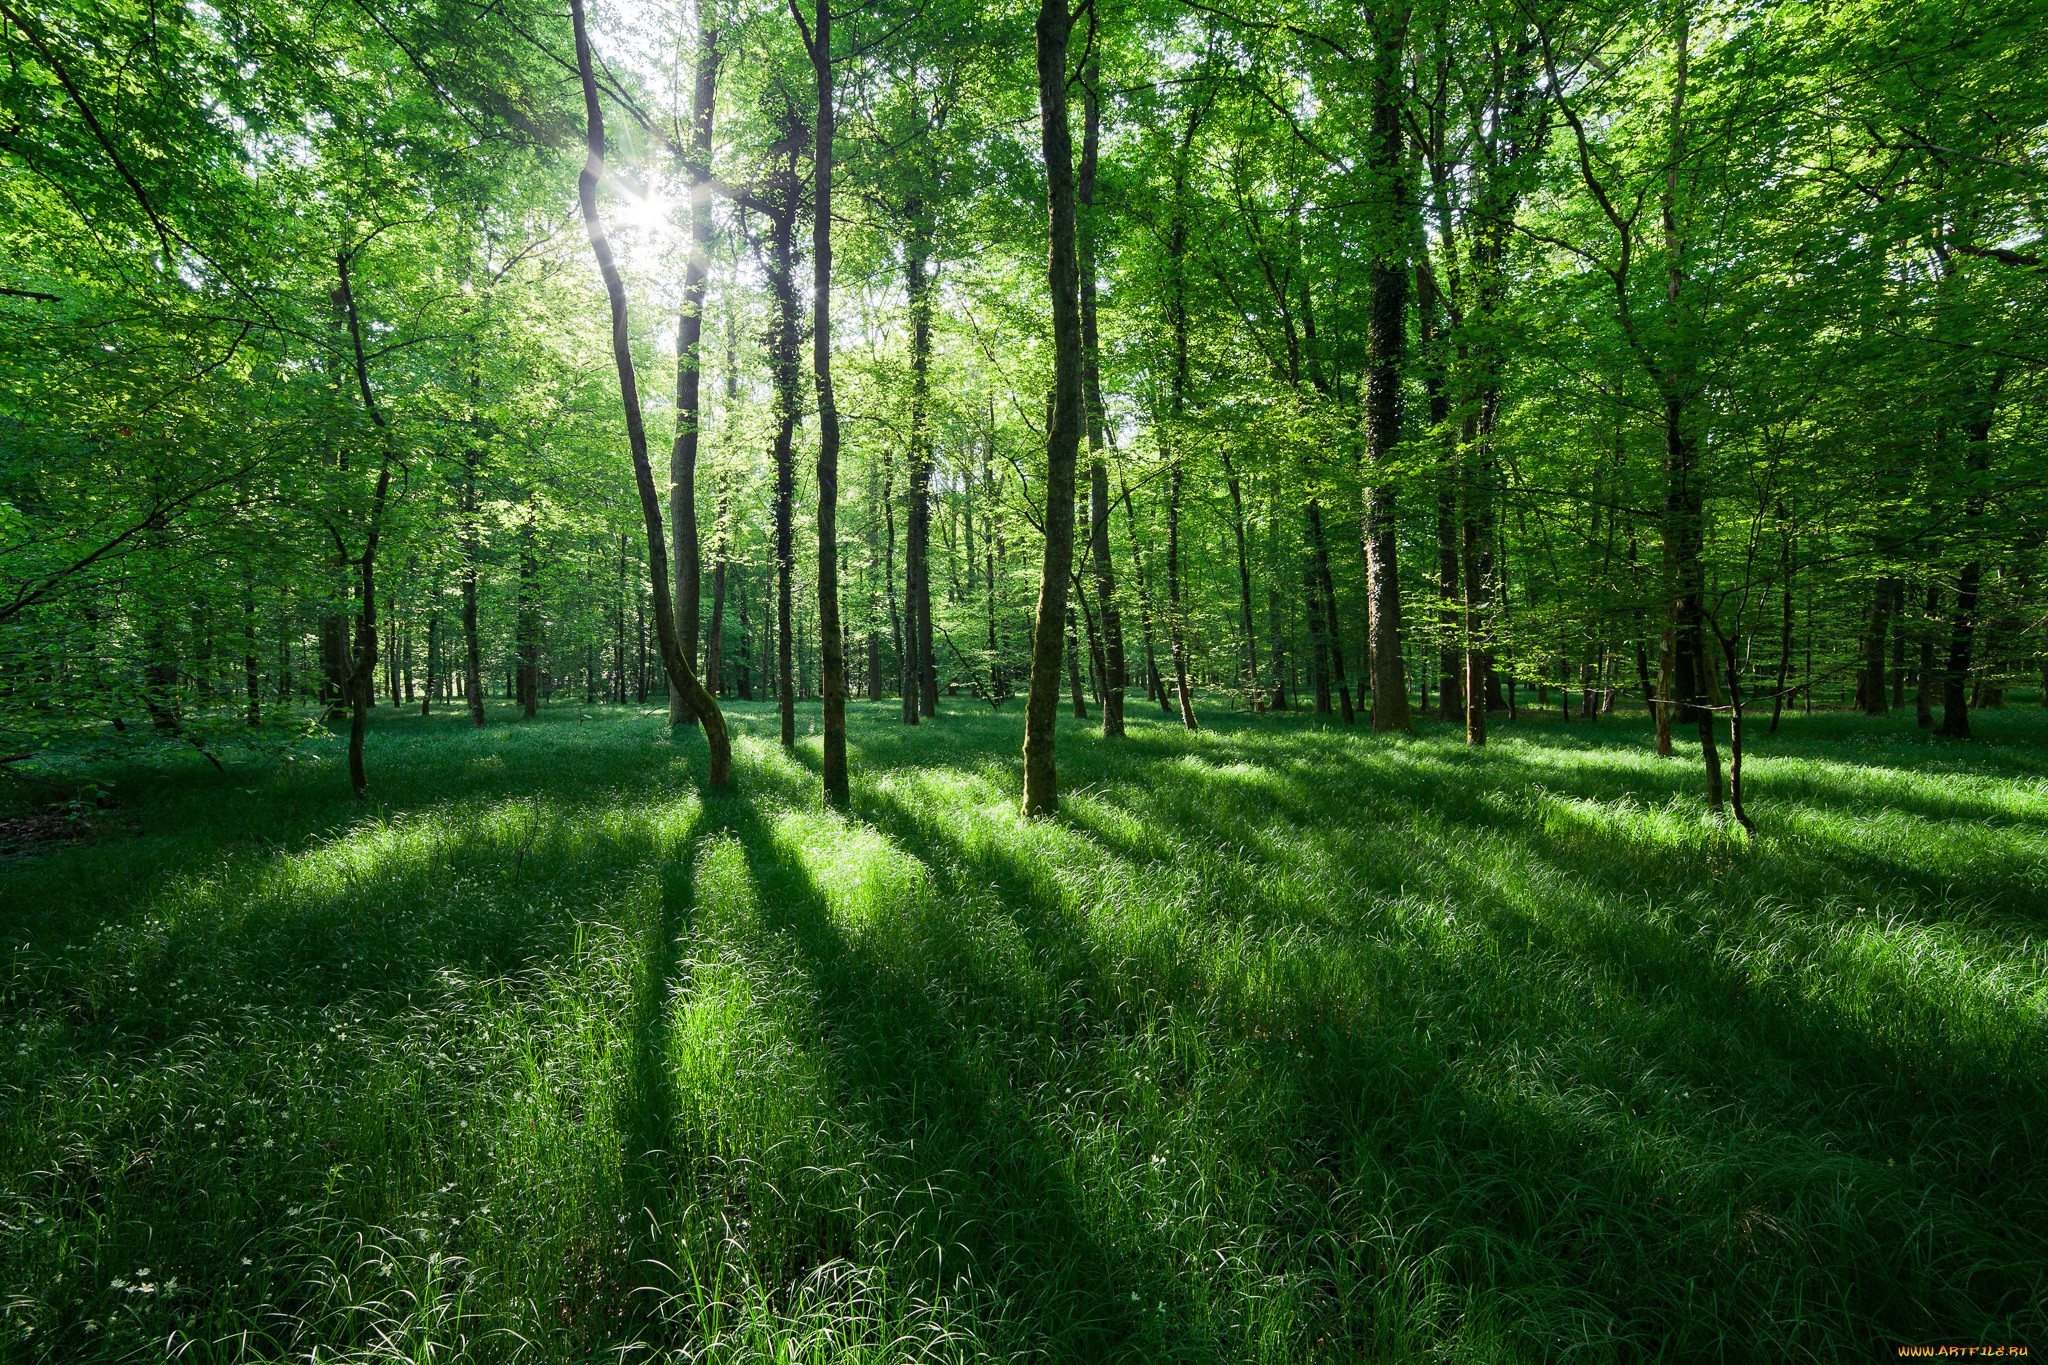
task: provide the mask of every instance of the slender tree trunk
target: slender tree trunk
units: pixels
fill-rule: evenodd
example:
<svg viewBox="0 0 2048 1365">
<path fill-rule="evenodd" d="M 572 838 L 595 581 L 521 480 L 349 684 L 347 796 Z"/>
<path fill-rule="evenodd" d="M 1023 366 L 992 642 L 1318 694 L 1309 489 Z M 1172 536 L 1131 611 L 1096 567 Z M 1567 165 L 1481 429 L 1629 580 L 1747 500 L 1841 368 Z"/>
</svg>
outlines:
<svg viewBox="0 0 2048 1365">
<path fill-rule="evenodd" d="M 911 414 L 907 472 L 910 498 L 906 532 L 906 643 L 912 651 L 911 672 L 922 716 L 936 716 L 937 688 L 930 600 L 930 491 L 933 463 L 929 416 L 930 320 L 932 281 L 927 267 L 930 245 L 922 201 L 914 199 L 908 211 L 914 225 L 906 245 L 906 269 L 911 327 Z"/>
<path fill-rule="evenodd" d="M 1097 314 L 1095 184 L 1100 135 L 1100 61 L 1091 59 L 1084 84 L 1084 138 L 1078 192 L 1079 291 L 1084 355 L 1082 375 L 1089 450 L 1089 509 L 1090 551 L 1104 653 L 1103 734 L 1106 739 L 1125 735 L 1124 703 L 1126 665 L 1109 530 L 1109 488 L 1105 449 L 1105 418 L 1100 381 L 1100 350 Z"/>
<path fill-rule="evenodd" d="M 1044 553 L 1034 624 L 1024 752 L 1025 769 L 1022 808 L 1026 816 L 1051 815 L 1059 806 L 1054 744 L 1063 620 L 1073 555 L 1075 465 L 1083 427 L 1083 348 L 1079 296 L 1079 270 L 1073 161 L 1067 106 L 1067 52 L 1071 22 L 1065 0 L 1043 0 L 1034 26 L 1042 149 L 1047 175 L 1049 231 L 1048 278 L 1054 328 L 1054 381 L 1051 419 L 1048 426 Z"/>
<path fill-rule="evenodd" d="M 1865 639 L 1863 709 L 1867 715 L 1880 716 L 1889 714 L 1889 686 L 1886 674 L 1886 658 L 1889 641 L 1890 614 L 1894 583 L 1890 577 L 1880 577 L 1874 586 Z"/>
<path fill-rule="evenodd" d="M 1465 609 L 1463 622 L 1465 667 L 1463 685 L 1467 745 L 1483 747 L 1487 737 L 1485 655 L 1480 636 L 1484 586 L 1482 582 L 1479 547 L 1487 511 L 1483 504 L 1488 492 L 1481 478 L 1468 476 L 1462 525 L 1463 597 Z"/>
<path fill-rule="evenodd" d="M 1329 668 L 1329 656 L 1318 599 L 1319 593 L 1312 557 L 1304 557 L 1303 566 L 1304 606 L 1310 641 L 1314 713 L 1320 715 L 1331 714 L 1333 710 Z"/>
<path fill-rule="evenodd" d="M 1315 581 L 1320 590 L 1320 609 L 1323 613 L 1332 673 L 1340 702 L 1343 724 L 1355 724 L 1355 713 L 1344 662 L 1343 639 L 1339 624 L 1330 559 L 1319 499 L 1311 498 L 1306 506 L 1314 559 Z"/>
<path fill-rule="evenodd" d="M 899 611 L 894 573 L 896 540 L 893 494 L 893 468 L 892 449 L 886 442 L 883 447 L 883 482 L 881 500 L 884 522 L 884 590 L 887 603 L 897 670 L 902 724 L 910 725 L 919 724 L 917 684 L 911 664 L 905 623 Z"/>
<path fill-rule="evenodd" d="M 1260 698 L 1261 690 L 1248 555 L 1240 480 L 1226 449 L 1221 449 L 1220 455 L 1232 506 L 1232 527 L 1235 538 L 1236 560 L 1240 593 L 1240 617 L 1245 639 L 1247 668 L 1245 694 L 1247 701 L 1256 705 Z"/>
<path fill-rule="evenodd" d="M 836 526 L 840 432 L 831 374 L 831 199 L 835 129 L 829 0 L 815 0 L 813 30 L 808 39 L 816 86 L 817 105 L 814 156 L 814 340 L 813 363 L 819 422 L 817 540 L 823 743 L 822 782 L 827 801 L 841 808 L 851 803 L 847 763 L 844 634 L 840 620 L 838 551 Z"/>
<path fill-rule="evenodd" d="M 1165 684 L 1157 667 L 1153 628 L 1153 602 L 1148 574 L 1138 536 L 1133 503 L 1128 483 L 1120 477 L 1119 488 L 1122 502 L 1126 510 L 1133 565 L 1138 579 L 1141 626 L 1145 642 L 1147 691 L 1148 697 L 1156 699 L 1164 714 L 1172 714 Z"/>
<path fill-rule="evenodd" d="M 431 715 L 431 705 L 435 682 L 443 665 L 440 655 L 439 612 L 430 612 L 427 623 L 426 662 L 426 684 L 420 692 L 421 716 Z"/>
<path fill-rule="evenodd" d="M 1976 543 L 1988 501 L 1980 481 L 1988 470 L 1989 436 L 1998 384 L 1993 385 L 1990 393 L 1977 400 L 1982 410 L 1968 423 L 1966 465 L 1972 485 L 1965 502 L 1964 520 L 1972 558 L 1964 564 L 1959 578 L 1949 634 L 1949 645 L 1943 683 L 1943 712 L 1938 734 L 1945 738 L 1972 738 L 1968 709 L 1968 686 L 1973 660 L 1977 607 L 1982 584 L 1983 568 Z"/>
<path fill-rule="evenodd" d="M 525 717 L 531 719 L 536 716 L 539 701 L 541 637 L 540 607 L 537 600 L 538 558 L 536 553 L 534 519 L 537 510 L 530 503 L 520 529 L 519 583 L 516 628 L 518 659 L 518 699 Z"/>
<path fill-rule="evenodd" d="M 1386 199 L 1370 272 L 1372 299 L 1368 316 L 1368 365 L 1365 383 L 1366 455 L 1369 483 L 1364 497 L 1363 536 L 1368 585 L 1372 723 L 1376 732 L 1414 730 L 1403 675 L 1397 533 L 1397 497 L 1391 466 L 1401 435 L 1401 382 L 1406 343 L 1410 232 L 1405 181 L 1405 134 L 1401 116 L 1401 55 L 1405 44 L 1406 10 L 1399 20 L 1383 19 L 1375 39 L 1378 50 L 1372 92 L 1370 165 Z"/>
<path fill-rule="evenodd" d="M 793 278 L 794 266 L 793 216 L 798 195 L 792 185 L 782 214 L 771 217 L 767 274 L 776 309 L 769 347 L 777 422 L 773 448 L 774 488 L 774 586 L 776 651 L 773 674 L 777 681 L 781 744 L 792 751 L 796 743 L 793 643 L 793 545 L 794 485 L 793 440 L 798 408 L 798 302 Z"/>
<path fill-rule="evenodd" d="M 1940 601 L 1940 587 L 1938 582 L 1929 582 L 1925 598 L 1924 616 L 1918 628 L 1919 640 L 1918 666 L 1916 682 L 1916 715 L 1918 728 L 1932 730 L 1935 724 L 1932 697 L 1936 667 L 1935 622 L 1939 619 Z M 2044 701 L 2048 701 L 2048 694 L 2044 694 Z"/>
<path fill-rule="evenodd" d="M 1794 622 L 1792 541 L 1784 506 L 1781 501 L 1776 509 L 1781 528 L 1780 578 L 1781 582 L 1781 629 L 1779 663 L 1769 733 L 1778 733 L 1789 676 L 1792 655 Z"/>
<path fill-rule="evenodd" d="M 1067 609 L 1066 626 L 1066 649 L 1073 715 L 1079 719 L 1086 719 L 1088 715 L 1080 667 L 1080 649 L 1077 636 L 1074 612 L 1071 603 Z"/>
<path fill-rule="evenodd" d="M 1168 531 L 1168 561 L 1167 570 L 1169 599 L 1168 622 L 1171 653 L 1175 677 L 1175 690 L 1183 726 L 1193 731 L 1200 728 L 1194 713 L 1180 581 L 1180 511 L 1183 477 L 1180 465 L 1176 459 L 1169 468 Z"/>
<path fill-rule="evenodd" d="M 245 569 L 242 580 L 243 652 L 243 666 L 246 698 L 245 703 L 245 722 L 251 728 L 259 728 L 261 724 L 260 676 L 257 649 L 257 627 L 253 576 Z"/>
<path fill-rule="evenodd" d="M 649 565 L 657 638 L 665 671 L 696 714 L 705 731 L 709 752 L 709 782 L 716 788 L 730 785 L 731 746 L 721 710 L 699 682 L 677 632 L 669 585 L 660 502 L 653 477 L 631 352 L 626 295 L 597 209 L 597 189 L 604 171 L 604 140 L 602 117 L 586 28 L 583 0 L 570 0 L 580 80 L 585 95 L 588 155 L 579 179 L 579 199 L 588 237 L 605 285 L 611 314 L 613 351 L 649 548 Z"/>
<path fill-rule="evenodd" d="M 371 390 L 362 338 L 362 329 L 350 277 L 351 253 L 337 253 L 340 301 L 345 313 L 353 354 L 357 387 L 366 412 L 383 438 L 380 470 L 375 484 L 362 553 L 358 560 L 359 588 L 356 653 L 348 687 L 352 705 L 348 759 L 352 791 L 359 801 L 368 798 L 363 749 L 377 652 L 376 584 L 375 568 L 389 491 L 394 452 L 386 419 Z"/>
</svg>

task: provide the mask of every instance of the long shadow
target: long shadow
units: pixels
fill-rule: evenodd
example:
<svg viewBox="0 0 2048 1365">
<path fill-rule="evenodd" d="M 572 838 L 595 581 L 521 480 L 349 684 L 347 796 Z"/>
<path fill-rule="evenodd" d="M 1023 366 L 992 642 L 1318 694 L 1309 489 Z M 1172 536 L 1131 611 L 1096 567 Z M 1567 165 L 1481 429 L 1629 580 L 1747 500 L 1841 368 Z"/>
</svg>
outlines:
<svg viewBox="0 0 2048 1365">
<path fill-rule="evenodd" d="M 814 1046 L 842 1103 L 886 1148 L 907 1154 L 890 1204 L 911 1210 L 912 1237 L 897 1242 L 928 1249 L 890 1272 L 897 1282 L 906 1272 L 932 1300 L 956 1291 L 970 1279 L 998 1312 L 990 1327 L 1013 1334 L 1015 1350 L 1062 1360 L 1209 1359 L 1209 1351 L 1186 1341 L 1162 1341 L 1162 1325 L 1144 1309 L 1127 1273 L 1090 1229 L 1066 1167 L 1033 1125 L 1011 1089 L 975 1072 L 971 1042 L 932 1000 L 931 991 L 953 983 L 924 980 L 876 955 L 869 943 L 849 938 L 834 920 L 825 894 L 779 841 L 754 801 L 743 797 L 713 804 L 714 827 L 736 838 L 761 898 L 763 918 L 792 942 L 821 1002 Z M 843 1243 L 818 1248 L 819 1257 L 844 1254 Z M 909 933 L 913 927 L 897 918 L 889 929 Z"/>
<path fill-rule="evenodd" d="M 1861 1080 L 1953 1072 L 1970 1054 L 1966 1047 L 1940 1055 L 1872 1035 L 1870 1024 L 1819 1023 L 1815 1011 L 1784 983 L 1757 983 L 1720 951 L 1719 936 L 1682 938 L 1649 921 L 1631 921 L 1625 931 L 1590 929 L 1571 936 L 1509 902 L 1483 878 L 1441 861 L 1424 866 L 1423 853 L 1384 848 L 1372 865 L 1371 886 L 1385 893 L 1413 884 L 1435 885 L 1445 902 L 1482 917 L 1490 933 L 1507 924 L 1516 927 L 1500 949 L 1516 953 L 1551 951 L 1589 953 L 1608 964 L 1626 989 L 1647 1000 L 1675 994 L 1735 1009 L 1750 1026 L 1770 1022 L 1765 1034 L 1793 1049 L 1793 1038 Z M 1676 848 L 1662 858 L 1663 869 L 1644 869 L 1642 851 L 1597 844 L 1588 856 L 1565 858 L 1524 820 L 1504 820 L 1494 811 L 1446 801 L 1437 808 L 1452 829 L 1515 833 L 1518 855 L 1569 879 L 1563 898 L 1584 904 L 1633 898 L 1661 887 L 1679 902 L 1698 886 L 1696 852 Z M 1263 877 L 1287 870 L 1287 850 L 1245 837 L 1245 825 L 1233 814 L 1243 803 L 1176 799 L 1168 812 L 1133 806 L 1117 807 L 1142 821 L 1164 814 L 1193 828 L 1193 846 L 1205 849 L 1232 848 L 1267 869 L 1228 868 L 1232 883 L 1247 893 L 1239 915 L 1247 920 L 1271 913 L 1271 900 L 1255 891 Z M 1317 822 L 1305 796 L 1261 780 L 1256 794 L 1292 842 L 1318 844 L 1332 862 L 1364 861 L 1354 837 Z M 1981 1090 L 1971 1108 L 1994 1113 L 2019 1094 L 2048 1085 L 2048 1067 L 2032 1052 L 1974 1058 Z M 1159 860 L 1160 853 L 1078 805 L 1068 817 L 1108 850 L 1137 865 Z M 1967 933 L 2007 957 L 2026 958 L 2038 941 L 2023 929 L 1994 937 L 1974 928 Z M 1936 909 L 1907 905 L 1890 911 L 1957 931 L 1952 918 Z M 1720 931 L 1738 932 L 1750 911 L 1722 896 Z M 2014 1032 L 2028 1034 L 2025 1010 L 2017 1005 L 2006 1011 Z M 1895 873 L 1902 883 L 1923 880 L 1901 866 Z"/>
<path fill-rule="evenodd" d="M 1497 1235 L 1523 1245 L 1577 1235 L 1556 1190 L 1605 1186 L 1620 1196 L 1650 1197 L 1627 1172 L 1589 1160 L 1584 1137 L 1521 1109 L 1511 1115 L 1451 1083 L 1458 1048 L 1423 1043 L 1378 1012 L 1335 997 L 1302 1002 L 1308 1018 L 1245 1018 L 1207 998 L 1216 987 L 1184 972 L 1168 972 L 1151 987 L 1247 1052 L 1301 1096 L 1312 1166 L 1331 1163 L 1358 1176 L 1359 1129 L 1367 1109 L 1415 1104 L 1419 1096 L 1462 1117 L 1453 1125 L 1426 1118 L 1419 1133 L 1378 1126 L 1383 1156 L 1410 1155 L 1398 1164 L 1441 1164 L 1447 1147 L 1472 1180 L 1483 1182 L 1519 1170 L 1513 1207 L 1468 1229 L 1480 1242 Z M 1582 1001 L 1539 1021 L 1586 1039 L 1591 1049 L 1632 1047 L 1686 1022 L 1688 994 L 1725 1015 L 1733 1003 L 1737 1031 L 1810 1068 L 1808 1085 L 1856 1090 L 1891 1080 L 1934 1082 L 1940 1058 L 1917 1057 L 1831 1017 L 1803 1012 L 1798 1000 L 1755 992 L 1739 972 L 1670 931 L 1570 941 L 1528 915 L 1514 921 L 1488 924 L 1496 952 L 1422 964 L 1445 988 L 1494 997 L 1517 994 L 1521 983 L 1484 964 L 1574 954 L 1603 960 L 1622 1001 L 1590 1009 Z M 993 886 L 1021 927 L 1049 953 L 1075 937 L 1071 915 L 1048 906 L 1036 875 L 1000 851 L 966 848 L 886 795 L 875 794 L 864 814 L 931 866 L 962 865 L 971 884 Z M 1829 1121 L 1824 1134 L 1750 1107 L 1739 1124 L 1706 1124 L 1699 1141 L 1722 1144 L 1734 1133 L 1765 1149 L 1787 1142 L 1861 1148 L 1874 1160 L 1898 1149 L 1898 1133 L 1857 1133 L 1867 1118 L 1852 1099 L 1808 1117 Z M 1890 1257 L 1872 1262 L 1845 1242 L 1830 1270 L 1858 1284 L 1855 1297 L 1870 1315 L 1908 1333 L 1927 1330 L 1955 1307 L 1896 1297 Z M 1728 1097 L 1746 1053 L 1739 1047 L 1687 1053 L 1682 1046 L 1657 1058 L 1677 1090 Z M 1941 1183 L 1960 1220 L 1986 1216 L 1981 1201 L 1992 1185 L 2021 1189 L 2034 1160 L 2021 1146 L 1990 1171 L 1956 1171 Z M 1657 1340 L 1676 1328 L 1659 1305 L 1628 1290 L 1626 1278 L 1611 1267 L 1586 1280 L 1612 1308 Z M 1927 1118 L 1937 1121 L 2039 1095 L 2040 1076 L 2031 1074 L 2010 1084 L 1982 1076 L 1981 1104 L 1931 1106 Z M 1647 1215 L 1637 1232 L 1646 1246 L 1687 1239 L 1669 1209 Z M 1506 1137 L 1546 1152 L 1551 1164 L 1534 1190 Z M 1082 997 L 1111 1012 L 1133 1008 L 1132 994 L 1094 981 Z M 1513 1028 L 1475 1031 L 1469 1044 L 1480 1049 L 1512 1040 Z M 2027 1273 L 2018 1267 L 2004 1278 L 2010 1290 L 2022 1290 Z M 1939 1077 L 1951 1100 L 1959 1077 Z M 1471 1116 L 1490 1110 L 1493 1121 L 1474 1124 Z"/>
</svg>

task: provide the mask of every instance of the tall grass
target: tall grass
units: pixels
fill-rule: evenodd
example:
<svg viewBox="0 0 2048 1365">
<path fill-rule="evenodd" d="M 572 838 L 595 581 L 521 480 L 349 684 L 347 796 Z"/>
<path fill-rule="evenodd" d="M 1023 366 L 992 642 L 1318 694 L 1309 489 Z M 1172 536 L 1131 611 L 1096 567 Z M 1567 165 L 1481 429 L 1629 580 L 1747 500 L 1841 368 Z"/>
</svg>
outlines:
<svg viewBox="0 0 2048 1365">
<path fill-rule="evenodd" d="M 2048 1342 L 2048 753 L 2039 716 L 1979 713 L 1980 742 L 1954 746 L 1883 721 L 1799 716 L 1746 766 L 1759 837 L 1746 845 L 1701 811 L 1695 765 L 1657 759 L 1639 722 L 1517 723 L 1475 754 L 1448 730 L 1395 740 L 1287 719 L 1212 718 L 1200 735 L 1141 721 L 1119 745 L 1062 724 L 1063 818 L 1018 819 L 1020 716 L 962 711 L 905 731 L 889 706 L 853 706 L 853 811 L 819 804 L 815 737 L 784 755 L 767 709 L 736 705 L 737 793 L 706 799 L 701 746 L 641 708 L 568 709 L 534 722 L 386 718 L 369 749 L 375 804 L 350 803 L 334 764 L 119 774 L 98 840 L 0 866 L 0 1350 L 20 1361 L 956 1361 L 1862 1360 L 1890 1341 Z"/>
</svg>

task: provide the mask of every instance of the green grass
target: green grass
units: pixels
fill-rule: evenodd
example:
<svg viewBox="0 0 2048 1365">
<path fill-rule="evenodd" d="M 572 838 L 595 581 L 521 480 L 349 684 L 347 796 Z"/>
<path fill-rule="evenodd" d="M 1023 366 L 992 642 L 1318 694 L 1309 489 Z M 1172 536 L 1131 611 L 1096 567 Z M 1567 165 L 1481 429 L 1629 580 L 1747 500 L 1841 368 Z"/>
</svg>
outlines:
<svg viewBox="0 0 2048 1365">
<path fill-rule="evenodd" d="M 766 708 L 735 705 L 737 796 L 703 800 L 701 739 L 670 739 L 654 710 L 561 708 L 535 724 L 384 717 L 370 744 L 373 806 L 350 803 L 335 763 L 118 775 L 100 839 L 0 867 L 0 1355 L 10 1360 L 1411 1361 L 1869 1360 L 1889 1341 L 2048 1344 L 2048 722 L 2037 712 L 1979 713 L 1974 744 L 1931 743 L 1905 722 L 1797 716 L 1747 769 L 1759 838 L 1747 847 L 1702 813 L 1696 762 L 1657 760 L 1640 720 L 1502 725 L 1481 754 L 1444 728 L 1408 740 L 1216 714 L 1197 736 L 1141 719 L 1116 748 L 1061 718 L 1062 819 L 1018 819 L 1020 711 L 960 710 L 906 731 L 886 704 L 853 706 L 854 808 L 842 817 L 818 802 L 816 735 L 785 757 Z"/>
</svg>

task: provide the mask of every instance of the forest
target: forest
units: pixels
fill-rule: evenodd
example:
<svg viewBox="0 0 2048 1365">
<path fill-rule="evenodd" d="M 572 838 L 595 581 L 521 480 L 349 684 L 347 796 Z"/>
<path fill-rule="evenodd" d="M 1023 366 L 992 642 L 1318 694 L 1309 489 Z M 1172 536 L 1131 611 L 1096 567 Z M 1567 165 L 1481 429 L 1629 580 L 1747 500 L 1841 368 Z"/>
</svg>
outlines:
<svg viewBox="0 0 2048 1365">
<path fill-rule="evenodd" d="M 1038 0 L 0 0 L 0 1359 L 40 1362 L 1830 1361 L 2048 1348 L 2048 4 L 1869 0 Z"/>
</svg>

